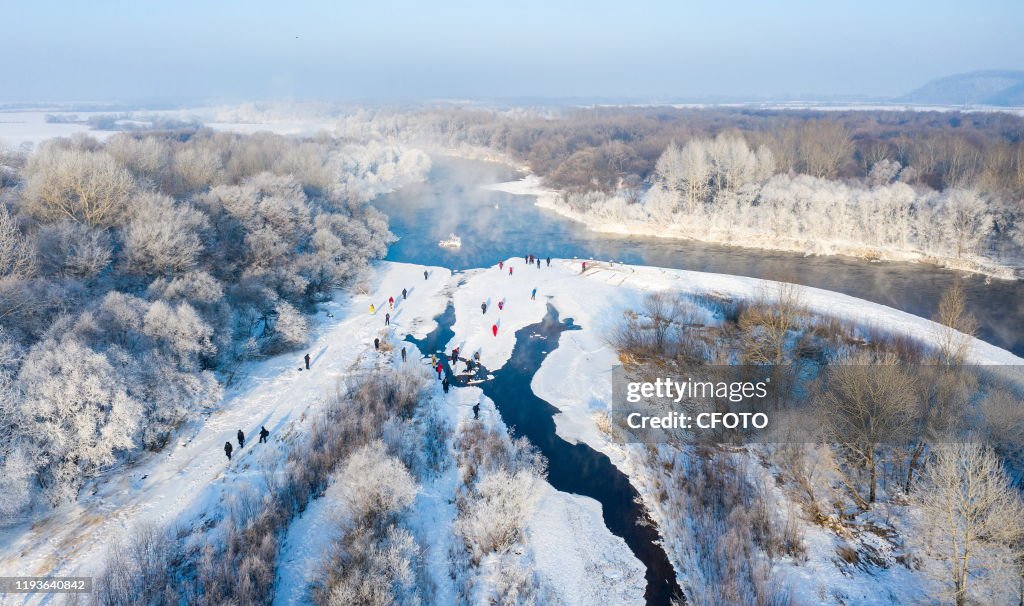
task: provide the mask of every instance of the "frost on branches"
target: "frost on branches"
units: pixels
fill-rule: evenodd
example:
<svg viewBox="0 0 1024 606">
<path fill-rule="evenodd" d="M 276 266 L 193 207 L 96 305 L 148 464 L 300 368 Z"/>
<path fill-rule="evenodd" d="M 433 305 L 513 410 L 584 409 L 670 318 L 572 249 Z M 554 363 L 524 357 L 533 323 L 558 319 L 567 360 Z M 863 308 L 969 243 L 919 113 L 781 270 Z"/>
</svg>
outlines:
<svg viewBox="0 0 1024 606">
<path fill-rule="evenodd" d="M 692 139 L 682 147 L 671 143 L 658 160 L 649 189 L 639 193 L 623 184 L 612 196 L 598 191 L 570 192 L 545 200 L 549 206 L 598 229 L 667 235 L 732 244 L 824 254 L 846 254 L 864 257 L 931 261 L 957 268 L 1011 275 L 1014 267 L 1024 265 L 1024 234 L 1020 229 L 1024 219 L 998 199 L 972 188 L 956 186 L 940 191 L 908 183 L 901 178 L 914 172 L 886 159 L 878 161 L 863 181 L 842 181 L 809 174 L 777 173 L 773 153 L 763 145 L 753 150 L 741 136 L 721 135 L 713 139 Z"/>
<path fill-rule="evenodd" d="M 247 358 L 290 350 L 306 342 L 307 313 L 335 289 L 350 284 L 372 260 L 383 257 L 392 239 L 385 216 L 364 204 L 373 195 L 423 177 L 430 164 L 424 155 L 385 145 L 342 144 L 326 138 L 303 139 L 264 134 L 246 136 L 200 131 L 163 134 L 118 134 L 102 143 L 86 138 L 48 140 L 33 155 L 7 158 L 0 200 L 0 355 L 0 523 L 13 520 L 35 502 L 59 503 L 73 498 L 85 480 L 133 450 L 162 448 L 180 424 L 220 400 L 219 372 Z"/>
</svg>

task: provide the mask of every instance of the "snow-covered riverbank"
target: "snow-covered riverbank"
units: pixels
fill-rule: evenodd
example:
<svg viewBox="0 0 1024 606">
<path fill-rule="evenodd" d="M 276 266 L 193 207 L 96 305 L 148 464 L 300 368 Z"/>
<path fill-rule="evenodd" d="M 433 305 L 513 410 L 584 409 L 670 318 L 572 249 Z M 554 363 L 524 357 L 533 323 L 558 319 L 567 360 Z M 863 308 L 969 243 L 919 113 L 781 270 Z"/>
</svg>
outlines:
<svg viewBox="0 0 1024 606">
<path fill-rule="evenodd" d="M 550 353 L 531 384 L 535 393 L 559 409 L 555 418 L 559 435 L 570 441 L 582 441 L 605 453 L 627 474 L 636 472 L 625 449 L 610 443 L 595 421 L 594 414 L 606 410 L 611 400 L 611 369 L 618 357 L 606 340 L 626 309 L 636 308 L 647 293 L 665 290 L 750 298 L 772 292 L 767 282 L 751 278 L 589 261 L 585 273 L 579 260 L 555 259 L 538 267 L 513 257 L 502 265 L 452 274 L 446 269 L 381 262 L 360 295 L 344 296 L 322 308 L 310 344 L 311 370 L 299 371 L 301 351 L 244 366 L 216 411 L 186 427 L 172 446 L 129 467 L 116 467 L 87 485 L 78 501 L 37 520 L 0 531 L 0 575 L 86 574 L 95 570 L 108 546 L 130 528 L 142 523 L 189 523 L 211 516 L 242 486 L 260 481 L 255 462 L 270 446 L 247 446 L 228 464 L 220 447 L 240 428 L 252 436 L 265 424 L 274 440 L 303 430 L 303 422 L 348 373 L 381 361 L 371 341 L 382 332 L 388 297 L 409 289 L 409 300 L 398 302 L 391 322 L 395 344 L 406 334 L 423 337 L 451 298 L 457 317 L 447 351 L 458 345 L 464 357 L 479 351 L 483 365 L 494 371 L 508 362 L 515 344 L 514 331 L 543 319 L 548 302 L 582 328 L 562 335 L 559 347 Z M 638 562 L 625 545 L 602 525 L 599 507 L 591 500 L 547 489 L 527 526 L 539 573 L 564 603 L 633 603 L 642 597 L 643 581 Z M 885 306 L 818 289 L 801 287 L 802 300 L 810 310 L 932 342 L 937 336 L 935 323 Z M 293 524 L 283 550 L 279 604 L 300 602 L 305 579 L 321 555 L 315 540 L 327 523 L 326 509 L 313 506 Z M 491 402 L 476 387 L 458 388 L 443 404 L 455 425 L 472 416 L 470 402 L 482 401 L 483 417 L 502 424 Z M 443 478 L 424 492 L 417 505 L 423 529 L 444 509 L 453 478 Z M 1023 359 L 980 340 L 972 341 L 970 361 L 981 364 L 1024 365 Z M 375 316 L 367 312 L 371 302 L 378 308 Z M 429 549 L 444 553 L 442 542 Z M 35 603 L 35 598 L 26 597 L 17 603 Z"/>
<path fill-rule="evenodd" d="M 606 407 L 611 393 L 611 369 L 616 363 L 616 352 L 606 341 L 622 318 L 622 311 L 638 308 L 647 292 L 670 291 L 751 299 L 772 291 L 772 282 L 747 277 L 589 261 L 586 272 L 582 272 L 582 260 L 553 259 L 551 268 L 530 266 L 521 258 L 510 258 L 502 267 L 466 271 L 466 283 L 455 292 L 456 322 L 451 347 L 458 346 L 465 355 L 480 351 L 482 364 L 493 371 L 506 363 L 514 347 L 514 331 L 542 320 L 548 302 L 556 307 L 562 318 L 570 317 L 584 330 L 565 333 L 558 349 L 551 353 L 534 380 L 534 391 L 562 411 L 556 418 L 560 436 L 571 441 L 580 440 L 595 446 L 604 440 L 590 417 Z M 936 340 L 939 327 L 932 321 L 879 304 L 833 292 L 807 287 L 799 287 L 803 303 L 812 311 L 929 342 Z M 1024 358 L 974 338 L 970 355 L 971 361 L 978 364 L 1024 365 Z M 531 300 L 532 289 L 537 288 L 536 300 Z M 495 324 L 499 328 L 496 337 L 491 334 Z M 504 310 L 498 310 L 498 302 L 504 300 Z M 481 314 L 484 301 L 489 309 Z"/>
<path fill-rule="evenodd" d="M 621 235 L 676 239 L 686 239 L 751 249 L 793 252 L 811 255 L 836 255 L 870 260 L 921 263 L 1008 280 L 1017 279 L 1021 270 L 974 257 L 956 258 L 934 256 L 914 251 L 838 240 L 826 241 L 809 238 L 793 238 L 731 228 L 721 229 L 692 229 L 688 224 L 656 222 L 644 214 L 638 205 L 627 205 L 618 198 L 607 198 L 606 203 L 614 212 L 599 205 L 582 213 L 566 203 L 561 192 L 544 187 L 539 176 L 529 175 L 520 180 L 490 185 L 487 189 L 517 195 L 535 197 L 537 206 L 579 223 L 596 232 Z"/>
<path fill-rule="evenodd" d="M 609 456 L 613 463 L 628 476 L 649 503 L 654 503 L 653 489 L 644 476 L 643 449 L 613 443 L 600 428 L 597 415 L 607 411 L 611 403 L 612 367 L 618 363 L 617 352 L 608 342 L 626 309 L 638 309 L 647 293 L 665 291 L 737 298 L 755 298 L 773 293 L 772 283 L 752 278 L 590 261 L 584 273 L 581 260 L 552 260 L 552 267 L 527 265 L 522 258 L 511 258 L 498 267 L 468 271 L 465 283 L 454 295 L 457 320 L 448 350 L 457 345 L 466 355 L 479 351 L 484 365 L 493 371 L 508 363 L 514 346 L 514 332 L 543 318 L 548 303 L 556 307 L 562 319 L 570 318 L 581 329 L 562 333 L 558 348 L 550 353 L 532 381 L 533 392 L 559 410 L 555 415 L 558 435 L 571 442 L 583 442 Z M 800 298 L 810 311 L 855 323 L 861 327 L 911 336 L 926 343 L 934 343 L 940 332 L 936 323 L 892 308 L 837 293 L 800 286 Z M 792 590 L 806 598 L 823 585 L 854 595 L 867 595 L 893 578 L 912 596 L 919 596 L 920 586 L 908 582 L 908 572 L 899 567 L 871 576 L 848 578 L 829 561 L 834 551 L 829 532 L 811 525 L 806 534 L 814 561 L 787 571 L 796 584 Z M 972 363 L 1024 367 L 1024 359 L 975 338 L 971 343 L 969 359 Z M 656 521 L 673 524 L 678 513 L 653 510 Z M 676 559 L 677 573 L 683 583 L 688 574 Z M 487 313 L 480 311 L 482 302 L 487 302 Z M 536 287 L 536 300 L 530 297 Z M 491 332 L 498 325 L 497 336 Z"/>
<path fill-rule="evenodd" d="M 382 363 L 399 365 L 398 351 L 406 334 L 420 339 L 436 326 L 434 318 L 442 312 L 459 279 L 446 269 L 385 262 L 376 266 L 361 295 L 342 295 L 319 310 L 308 348 L 312 364 L 310 371 L 299 370 L 304 352 L 294 352 L 243 366 L 233 379 L 233 385 L 215 411 L 183 428 L 175 443 L 162 452 L 149 454 L 131 466 L 118 466 L 86 485 L 78 500 L 32 521 L 0 530 L 0 575 L 90 575 L 101 567 L 107 549 L 133 528 L 147 524 L 191 526 L 218 517 L 244 487 L 258 488 L 264 482 L 258 471 L 260 456 L 281 456 L 290 436 L 304 431 L 305 424 L 347 375 Z M 555 604 L 642 604 L 643 568 L 622 541 L 603 526 L 599 506 L 592 500 L 555 491 L 545 484 L 539 487 L 535 506 L 526 528 L 530 541 L 544 550 L 533 563 Z M 331 540 L 332 506 L 320 498 L 290 525 L 279 560 L 277 604 L 306 603 L 305 583 L 315 570 Z M 447 578 L 446 560 L 452 536 L 449 526 L 437 524 L 451 514 L 453 494 L 458 487 L 458 470 L 453 468 L 423 489 L 416 502 L 410 523 L 418 528 L 437 580 Z M 504 426 L 493 405 L 476 387 L 457 388 L 446 398 L 435 383 L 433 396 L 455 427 L 472 417 L 472 403 L 481 402 L 481 419 L 499 428 Z M 272 432 L 270 445 L 249 443 L 227 462 L 221 445 L 233 440 L 237 428 L 254 437 L 262 424 Z M 384 314 L 391 295 L 397 299 L 387 337 L 397 347 L 386 353 L 374 351 L 373 338 L 384 335 Z M 39 604 L 42 596 L 25 595 L 15 600 L 6 595 L 4 603 Z M 438 582 L 440 604 L 449 592 Z M 401 289 L 408 288 L 409 300 L 401 301 Z M 414 348 L 409 364 L 419 362 Z M 376 315 L 367 312 L 371 303 L 378 309 Z"/>
</svg>

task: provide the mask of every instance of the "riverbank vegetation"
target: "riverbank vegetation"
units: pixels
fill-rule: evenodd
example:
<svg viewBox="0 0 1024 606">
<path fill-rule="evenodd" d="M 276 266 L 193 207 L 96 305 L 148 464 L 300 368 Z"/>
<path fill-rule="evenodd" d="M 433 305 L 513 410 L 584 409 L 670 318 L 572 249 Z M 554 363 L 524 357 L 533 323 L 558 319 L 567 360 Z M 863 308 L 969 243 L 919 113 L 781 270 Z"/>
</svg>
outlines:
<svg viewBox="0 0 1024 606">
<path fill-rule="evenodd" d="M 889 259 L 920 260 L 1008 277 L 1024 265 L 1024 118 L 1006 113 L 898 111 L 822 111 L 659 107 L 655 108 L 595 108 L 544 112 L 444 110 L 381 114 L 343 120 L 338 131 L 362 137 L 396 137 L 468 152 L 486 148 L 525 164 L 558 194 L 543 199 L 543 203 L 598 230 L 691 238 L 747 246 Z"/>
<path fill-rule="evenodd" d="M 315 565 L 301 598 L 317 605 L 378 604 L 434 604 L 451 595 L 457 604 L 542 604 L 545 593 L 531 563 L 532 552 L 523 531 L 545 472 L 545 462 L 525 440 L 513 440 L 504 429 L 469 420 L 454 431 L 438 385 L 422 367 L 410 366 L 397 370 L 388 363 L 352 377 L 301 430 L 293 426 L 256 464 L 257 483 L 247 480 L 196 524 L 137 527 L 109 550 L 96 580 L 96 591 L 85 603 L 107 606 L 174 604 L 270 604 L 280 588 L 279 577 L 283 550 L 304 554 L 312 548 Z M 300 515 L 313 516 L 322 540 L 316 545 L 285 545 L 289 525 Z M 437 490 L 453 505 L 438 507 Z M 428 561 L 439 554 L 445 562 Z"/>
<path fill-rule="evenodd" d="M 371 260 L 383 257 L 392 238 L 384 216 L 365 204 L 366 198 L 386 187 L 423 177 L 429 162 L 422 154 L 382 145 L 352 146 L 325 139 L 302 139 L 263 134 L 245 136 L 190 130 L 113 136 L 102 143 L 88 137 L 50 140 L 31 155 L 5 154 L 3 188 L 0 192 L 0 520 L 8 521 L 40 499 L 55 505 L 73 499 L 85 480 L 134 451 L 163 448 L 178 425 L 218 402 L 222 386 L 240 361 L 293 349 L 306 341 L 307 314 L 334 289 L 351 284 Z"/>
<path fill-rule="evenodd" d="M 750 301 L 652 294 L 642 307 L 628 312 L 613 339 L 629 377 L 699 376 L 717 372 L 716 366 L 759 368 L 771 377 L 775 396 L 760 403 L 772 418 L 771 432 L 757 437 L 683 432 L 640 448 L 638 486 L 664 536 L 669 557 L 683 574 L 688 601 L 697 604 L 737 603 L 790 604 L 814 594 L 821 603 L 857 601 L 866 586 L 895 602 L 1015 603 L 1021 599 L 1019 565 L 1024 534 L 1024 502 L 1020 490 L 1024 420 L 1019 369 L 969 367 L 970 318 L 963 311 L 963 291 L 956 284 L 941 301 L 935 337 L 928 344 L 808 312 L 794 289 L 781 285 Z M 605 430 L 615 436 L 614 417 Z"/>
</svg>

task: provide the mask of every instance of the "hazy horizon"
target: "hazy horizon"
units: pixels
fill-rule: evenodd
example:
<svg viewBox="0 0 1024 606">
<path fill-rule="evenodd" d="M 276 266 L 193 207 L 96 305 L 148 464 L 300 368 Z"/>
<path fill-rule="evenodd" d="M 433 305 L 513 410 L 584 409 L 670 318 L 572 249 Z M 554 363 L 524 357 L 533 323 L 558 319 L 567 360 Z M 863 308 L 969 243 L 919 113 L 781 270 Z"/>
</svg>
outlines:
<svg viewBox="0 0 1024 606">
<path fill-rule="evenodd" d="M 993 0 L 977 7 L 951 1 L 890 3 L 732 2 L 713 6 L 651 1 L 618 5 L 608 2 L 578 3 L 529 1 L 501 9 L 462 1 L 427 7 L 405 1 L 346 7 L 320 1 L 299 6 L 234 1 L 205 6 L 193 0 L 159 4 L 68 1 L 0 6 L 6 25 L 0 48 L 7 61 L 0 102 L 45 102 L 304 99 L 377 100 L 556 98 L 674 99 L 737 99 L 839 97 L 866 99 L 898 96 L 940 76 L 985 69 L 1022 69 L 1024 3 Z"/>
</svg>

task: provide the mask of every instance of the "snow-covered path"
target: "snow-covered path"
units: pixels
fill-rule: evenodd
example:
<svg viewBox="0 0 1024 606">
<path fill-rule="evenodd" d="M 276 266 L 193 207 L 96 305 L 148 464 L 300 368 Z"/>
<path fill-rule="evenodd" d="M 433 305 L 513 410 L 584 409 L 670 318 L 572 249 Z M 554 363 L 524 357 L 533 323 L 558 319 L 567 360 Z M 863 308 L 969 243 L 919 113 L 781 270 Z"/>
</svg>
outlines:
<svg viewBox="0 0 1024 606">
<path fill-rule="evenodd" d="M 15 526 L 0 533 L 0 575 L 86 574 L 95 568 L 108 544 L 137 523 L 196 519 L 211 511 L 234 480 L 246 481 L 263 446 L 257 443 L 260 425 L 266 425 L 273 441 L 288 425 L 322 401 L 360 357 L 373 352 L 372 338 L 381 335 L 389 296 L 396 296 L 396 309 L 392 313 L 392 327 L 397 333 L 423 335 L 433 327 L 433 318 L 444 309 L 451 274 L 447 269 L 429 268 L 429 279 L 423 280 L 424 267 L 381 262 L 370 281 L 370 295 L 338 296 L 339 300 L 325 305 L 318 315 L 308 350 L 313 361 L 310 371 L 300 371 L 302 350 L 243 366 L 217 409 L 181 433 L 174 445 L 158 453 L 145 455 L 141 462 L 129 468 L 116 468 L 86 486 L 76 504 L 63 507 L 30 525 Z M 227 463 L 223 449 L 225 441 L 234 442 L 238 428 L 247 433 L 246 447 L 235 451 L 233 462 Z M 400 301 L 402 287 L 410 290 L 408 301 Z M 371 301 L 378 308 L 375 316 L 368 315 Z"/>
</svg>

